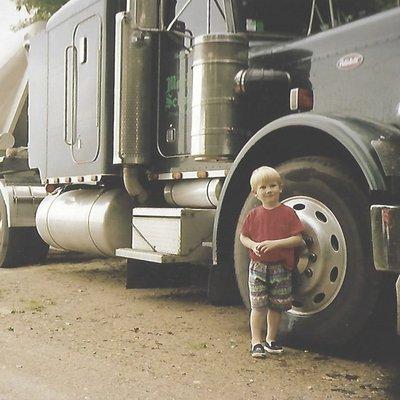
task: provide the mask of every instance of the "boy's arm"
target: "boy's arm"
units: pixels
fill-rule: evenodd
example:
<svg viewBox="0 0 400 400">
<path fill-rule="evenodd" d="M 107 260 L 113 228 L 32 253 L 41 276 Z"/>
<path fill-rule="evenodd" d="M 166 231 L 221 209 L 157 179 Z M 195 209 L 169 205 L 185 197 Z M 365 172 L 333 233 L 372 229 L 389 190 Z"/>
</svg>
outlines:
<svg viewBox="0 0 400 400">
<path fill-rule="evenodd" d="M 259 244 L 258 249 L 261 253 L 264 253 L 270 251 L 274 249 L 283 248 L 295 248 L 301 246 L 303 242 L 302 236 L 300 235 L 296 235 L 284 239 L 272 240 L 268 240 L 264 241 Z"/>
<path fill-rule="evenodd" d="M 248 237 L 242 234 L 240 234 L 240 240 L 242 244 L 246 247 L 250 249 L 258 256 L 260 256 L 260 251 L 259 247 L 260 243 L 255 242 Z"/>
</svg>

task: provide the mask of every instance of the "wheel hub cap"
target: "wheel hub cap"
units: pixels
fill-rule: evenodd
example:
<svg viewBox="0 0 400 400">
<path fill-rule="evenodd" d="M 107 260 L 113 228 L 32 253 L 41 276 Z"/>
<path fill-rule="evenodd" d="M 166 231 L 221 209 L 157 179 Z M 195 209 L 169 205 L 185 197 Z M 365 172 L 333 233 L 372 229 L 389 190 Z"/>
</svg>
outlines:
<svg viewBox="0 0 400 400">
<path fill-rule="evenodd" d="M 339 292 L 345 277 L 347 261 L 347 252 L 345 238 L 341 226 L 332 211 L 324 204 L 314 198 L 303 196 L 297 196 L 283 200 L 282 203 L 294 209 L 305 226 L 304 236 L 306 237 L 307 246 L 300 256 L 299 272 L 294 274 L 294 284 L 293 293 L 294 297 L 293 308 L 288 312 L 298 315 L 307 315 L 319 312 L 331 304 Z"/>
</svg>

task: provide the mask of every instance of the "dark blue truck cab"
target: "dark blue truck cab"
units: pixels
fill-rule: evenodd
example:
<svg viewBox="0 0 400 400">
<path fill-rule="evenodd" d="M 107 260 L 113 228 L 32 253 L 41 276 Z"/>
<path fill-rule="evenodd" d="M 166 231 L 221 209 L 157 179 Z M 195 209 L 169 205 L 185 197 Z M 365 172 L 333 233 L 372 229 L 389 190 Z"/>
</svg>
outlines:
<svg viewBox="0 0 400 400">
<path fill-rule="evenodd" d="M 248 305 L 247 273 L 248 255 L 238 239 L 243 218 L 258 204 L 250 192 L 249 179 L 252 171 L 263 164 L 278 168 L 285 182 L 281 201 L 295 209 L 305 226 L 304 243 L 294 278 L 294 301 L 292 310 L 286 313 L 282 328 L 286 338 L 302 342 L 335 346 L 344 345 L 360 331 L 370 317 L 380 289 L 381 271 L 400 272 L 400 162 L 399 38 L 400 12 L 397 1 L 291 0 L 160 0 L 107 1 L 103 0 L 71 0 L 50 19 L 45 32 L 31 42 L 29 161 L 32 168 L 39 168 L 41 180 L 52 193 L 38 207 L 37 227 L 44 240 L 54 247 L 125 257 L 128 261 L 127 286 L 139 286 L 164 264 L 189 263 L 209 267 L 208 299 L 215 304 L 235 303 L 239 297 Z M 69 228 L 67 220 L 75 221 Z"/>
</svg>

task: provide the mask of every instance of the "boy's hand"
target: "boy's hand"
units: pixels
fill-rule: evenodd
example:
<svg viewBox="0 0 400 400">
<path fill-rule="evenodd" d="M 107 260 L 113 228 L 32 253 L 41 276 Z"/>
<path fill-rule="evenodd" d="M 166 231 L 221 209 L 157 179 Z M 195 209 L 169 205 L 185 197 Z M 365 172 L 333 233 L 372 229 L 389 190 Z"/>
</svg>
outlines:
<svg viewBox="0 0 400 400">
<path fill-rule="evenodd" d="M 266 253 L 271 251 L 280 247 L 279 245 L 279 241 L 277 240 L 267 240 L 258 244 L 258 246 L 257 246 L 260 253 Z"/>
<path fill-rule="evenodd" d="M 254 243 L 254 244 L 251 248 L 251 249 L 255 254 L 255 255 L 259 257 L 261 256 L 260 247 L 261 243 Z"/>
<path fill-rule="evenodd" d="M 279 247 L 277 241 L 269 240 L 258 243 L 254 243 L 254 244 L 251 249 L 256 255 L 256 256 L 261 257 L 261 255 L 266 253 L 274 249 Z"/>
<path fill-rule="evenodd" d="M 281 248 L 292 248 L 299 247 L 303 242 L 302 236 L 300 235 L 296 235 L 284 239 L 270 240 L 266 240 L 258 244 L 257 248 L 260 253 L 264 253 L 264 254 L 273 250 Z"/>
</svg>

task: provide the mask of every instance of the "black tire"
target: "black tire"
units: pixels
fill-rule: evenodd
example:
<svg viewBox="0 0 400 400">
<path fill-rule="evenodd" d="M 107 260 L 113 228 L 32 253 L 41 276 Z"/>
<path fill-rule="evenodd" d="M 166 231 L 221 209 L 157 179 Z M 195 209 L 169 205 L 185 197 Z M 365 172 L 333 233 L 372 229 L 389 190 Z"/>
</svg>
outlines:
<svg viewBox="0 0 400 400">
<path fill-rule="evenodd" d="M 310 260 L 306 274 L 298 275 L 294 274 L 294 308 L 284 315 L 282 326 L 283 335 L 289 342 L 310 345 L 315 347 L 328 346 L 339 347 L 351 340 L 362 328 L 372 313 L 379 291 L 379 280 L 374 269 L 371 253 L 369 213 L 369 206 L 366 196 L 359 187 L 358 183 L 339 161 L 320 157 L 305 157 L 288 161 L 278 167 L 284 182 L 284 186 L 281 200 L 298 209 L 298 214 L 306 226 L 305 234 L 315 239 L 310 249 L 316 256 L 316 261 Z M 249 211 L 256 205 L 251 194 L 243 206 L 236 231 L 235 248 L 235 269 L 239 288 L 244 302 L 248 307 L 247 269 L 248 257 L 238 239 L 242 222 Z"/>
<path fill-rule="evenodd" d="M 48 253 L 49 247 L 40 237 L 35 227 L 8 227 L 8 222 L 6 206 L 3 198 L 0 193 L 0 267 L 15 267 L 28 264 L 42 263 L 46 258 Z"/>
<path fill-rule="evenodd" d="M 10 244 L 10 229 L 8 226 L 7 209 L 3 197 L 0 192 L 0 267 L 4 267 L 9 265 L 11 256 L 11 252 L 9 242 Z"/>
</svg>

